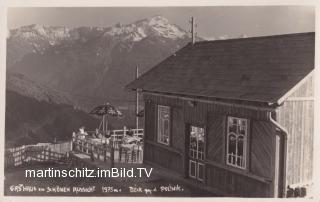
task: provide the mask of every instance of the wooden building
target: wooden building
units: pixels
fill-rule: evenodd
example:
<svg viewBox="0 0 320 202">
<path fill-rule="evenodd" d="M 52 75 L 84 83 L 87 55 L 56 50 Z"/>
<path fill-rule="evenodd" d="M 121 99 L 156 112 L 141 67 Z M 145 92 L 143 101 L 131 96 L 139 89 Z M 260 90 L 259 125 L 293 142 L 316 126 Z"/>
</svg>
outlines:
<svg viewBox="0 0 320 202">
<path fill-rule="evenodd" d="M 138 90 L 143 93 L 145 105 L 145 143 L 144 162 L 160 168 L 169 170 L 184 178 L 216 192 L 228 196 L 259 197 L 286 197 L 287 187 L 307 182 L 312 179 L 313 129 L 313 78 L 315 37 L 314 33 L 299 33 L 293 34 L 248 38 L 212 41 L 204 41 L 189 44 L 157 65 L 127 86 L 128 89 Z"/>
</svg>

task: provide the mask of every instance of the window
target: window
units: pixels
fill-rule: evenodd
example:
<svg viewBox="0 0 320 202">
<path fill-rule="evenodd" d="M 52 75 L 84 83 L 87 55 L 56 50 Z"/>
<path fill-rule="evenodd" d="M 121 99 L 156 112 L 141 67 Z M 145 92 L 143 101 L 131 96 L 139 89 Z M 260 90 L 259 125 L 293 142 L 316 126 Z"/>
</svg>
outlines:
<svg viewBox="0 0 320 202">
<path fill-rule="evenodd" d="M 227 126 L 227 164 L 236 167 L 244 169 L 246 168 L 246 164 L 247 138 L 248 134 L 247 130 L 248 126 L 248 121 L 247 119 L 232 117 L 228 117 Z"/>
<path fill-rule="evenodd" d="M 205 148 L 205 132 L 204 128 L 194 126 L 190 126 L 190 132 L 189 153 L 189 177 L 196 179 L 200 181 L 204 181 L 205 169 L 205 164 L 201 162 L 204 160 Z"/>
<path fill-rule="evenodd" d="M 158 142 L 164 144 L 169 145 L 170 137 L 170 108 L 171 107 L 158 105 L 158 139 L 157 137 Z"/>
<path fill-rule="evenodd" d="M 189 153 L 190 158 L 198 159 L 200 160 L 204 160 L 204 144 L 205 146 L 204 139 L 204 128 L 197 127 L 193 126 L 191 126 L 190 136 Z"/>
</svg>

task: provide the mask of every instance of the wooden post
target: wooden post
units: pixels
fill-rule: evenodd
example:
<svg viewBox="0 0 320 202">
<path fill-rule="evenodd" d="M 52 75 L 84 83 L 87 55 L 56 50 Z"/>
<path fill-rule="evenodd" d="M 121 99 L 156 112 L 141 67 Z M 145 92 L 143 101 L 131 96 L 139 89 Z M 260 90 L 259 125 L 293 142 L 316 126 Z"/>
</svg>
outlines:
<svg viewBox="0 0 320 202">
<path fill-rule="evenodd" d="M 102 129 L 102 134 L 105 135 L 105 115 L 103 115 L 102 126 L 103 126 Z"/>
<path fill-rule="evenodd" d="M 100 156 L 101 148 L 98 144 L 96 147 L 97 153 L 97 157 L 100 161 Z"/>
<path fill-rule="evenodd" d="M 85 152 L 85 143 L 82 139 L 81 144 L 82 142 L 82 152 Z"/>
<path fill-rule="evenodd" d="M 111 147 L 111 153 L 110 157 L 111 161 L 111 168 L 115 167 L 114 166 L 114 149 L 115 148 Z"/>
<path fill-rule="evenodd" d="M 134 161 L 135 155 L 134 152 L 135 154 L 134 147 L 132 147 L 131 156 L 131 161 L 133 164 Z"/>
<path fill-rule="evenodd" d="M 127 131 L 126 126 L 124 126 L 123 133 L 123 139 L 126 135 L 126 129 Z"/>
<path fill-rule="evenodd" d="M 107 145 L 105 144 L 103 152 L 104 156 L 104 162 L 106 162 L 107 156 Z"/>
<path fill-rule="evenodd" d="M 140 143 L 138 143 L 137 148 L 138 148 L 137 153 L 137 160 L 139 163 L 140 159 L 140 149 L 139 151 L 140 147 Z"/>
<path fill-rule="evenodd" d="M 195 42 L 195 28 L 194 17 L 191 17 L 191 32 L 192 44 L 196 43 Z"/>
<path fill-rule="evenodd" d="M 139 127 L 139 119 L 138 115 L 139 111 L 139 91 L 140 90 L 136 89 L 136 108 L 135 112 L 136 122 L 136 129 L 140 128 Z M 139 76 L 139 70 L 137 65 L 136 68 L 136 76 L 135 74 L 136 80 Z"/>
<path fill-rule="evenodd" d="M 74 143 L 74 138 L 72 136 L 70 147 L 70 151 L 73 151 L 74 147 L 73 145 Z"/>
<path fill-rule="evenodd" d="M 44 148 L 43 153 L 44 151 L 43 156 L 42 160 L 45 161 L 47 158 L 47 150 L 46 151 Z"/>
<path fill-rule="evenodd" d="M 26 152 L 25 145 L 23 145 L 23 162 L 25 162 L 26 156 Z"/>
<path fill-rule="evenodd" d="M 104 138 L 108 133 L 108 118 L 106 114 L 105 123 L 105 131 Z"/>
<path fill-rule="evenodd" d="M 94 162 L 94 155 L 93 150 L 91 150 L 91 154 L 90 157 L 92 162 Z"/>
<path fill-rule="evenodd" d="M 51 148 L 49 148 L 48 153 L 48 161 L 51 161 L 51 157 L 52 159 L 51 154 L 52 156 L 51 152 Z"/>
</svg>

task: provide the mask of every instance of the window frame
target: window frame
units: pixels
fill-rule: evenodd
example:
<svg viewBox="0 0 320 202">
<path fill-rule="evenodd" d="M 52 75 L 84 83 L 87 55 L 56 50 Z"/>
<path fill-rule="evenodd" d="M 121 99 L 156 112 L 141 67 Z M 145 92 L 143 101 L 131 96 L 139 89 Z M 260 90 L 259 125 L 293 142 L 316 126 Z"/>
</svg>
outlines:
<svg viewBox="0 0 320 202">
<path fill-rule="evenodd" d="M 198 181 L 197 182 L 205 183 L 206 181 L 206 163 L 207 143 L 207 126 L 204 124 L 193 124 L 187 123 L 186 125 L 186 129 L 189 137 L 187 141 L 188 143 L 186 148 L 188 152 L 187 152 L 188 166 L 188 177 L 189 177 Z M 197 140 L 197 150 L 192 151 L 197 155 L 190 155 L 190 149 L 191 137 L 192 127 L 199 128 L 203 129 L 203 139 L 204 137 L 203 151 L 201 152 L 198 151 L 199 143 Z M 195 175 L 192 175 L 191 170 L 191 164 L 195 165 L 194 166 L 195 171 Z M 199 157 L 199 153 L 201 153 L 202 157 L 200 159 Z M 200 177 L 200 172 L 202 172 L 202 177 Z"/>
<path fill-rule="evenodd" d="M 171 111 L 171 107 L 169 106 L 161 105 L 157 105 L 157 143 L 159 143 L 165 145 L 170 146 L 171 142 L 171 118 L 172 114 Z M 168 137 L 168 143 L 164 142 L 161 140 L 161 136 L 159 136 L 164 134 L 161 134 L 161 128 L 160 128 L 162 124 L 160 124 L 160 118 L 161 120 L 160 114 L 161 108 L 164 109 L 168 110 L 169 116 L 168 120 L 169 122 L 168 134 L 169 132 Z"/>
<path fill-rule="evenodd" d="M 230 166 L 244 170 L 246 170 L 249 163 L 249 153 L 248 155 L 249 147 L 249 134 L 250 120 L 246 118 L 244 118 L 233 116 L 227 116 L 226 119 L 226 142 L 226 148 L 225 157 L 226 161 L 225 161 L 228 166 Z M 238 121 L 244 121 L 246 122 L 245 127 L 245 135 L 242 137 L 244 138 L 243 143 L 243 157 L 244 164 L 243 166 L 237 165 L 237 161 L 233 164 L 234 163 L 229 163 L 229 158 L 228 158 L 230 154 L 229 153 L 229 136 L 231 135 L 229 131 L 229 129 L 231 125 L 229 125 L 229 118 L 235 119 Z M 236 138 L 238 139 L 239 135 L 239 133 L 237 130 Z M 235 154 L 235 158 L 238 158 L 237 154 Z M 236 140 L 236 148 L 238 142 Z M 237 122 L 237 126 L 238 128 L 238 124 Z"/>
<path fill-rule="evenodd" d="M 191 124 L 190 123 L 188 127 L 189 137 L 188 143 L 189 141 L 188 154 L 189 158 L 197 159 L 199 161 L 205 161 L 206 157 L 206 147 L 207 143 L 206 134 L 206 127 L 204 126 L 200 126 Z M 192 127 L 199 128 L 203 129 L 203 139 L 204 137 L 203 151 L 200 151 L 198 150 L 199 146 L 199 142 L 197 142 L 197 146 L 196 144 L 197 150 L 193 150 L 193 154 L 196 154 L 196 158 L 195 156 L 191 156 L 190 152 L 191 152 L 190 148 L 191 136 Z M 201 158 L 199 158 L 199 153 L 201 154 Z"/>
</svg>

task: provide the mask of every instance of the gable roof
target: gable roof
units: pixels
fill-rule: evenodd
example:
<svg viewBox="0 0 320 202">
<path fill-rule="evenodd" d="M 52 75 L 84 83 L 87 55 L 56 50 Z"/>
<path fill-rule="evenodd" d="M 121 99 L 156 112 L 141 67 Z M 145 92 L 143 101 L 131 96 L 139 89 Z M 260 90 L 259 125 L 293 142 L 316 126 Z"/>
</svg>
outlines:
<svg viewBox="0 0 320 202">
<path fill-rule="evenodd" d="M 126 86 L 126 88 L 135 89 L 140 89 L 151 92 L 176 94 L 183 96 L 191 96 L 237 100 L 254 101 L 260 102 L 275 103 L 294 87 L 314 69 L 314 65 L 315 33 L 299 33 L 297 34 L 292 34 L 249 38 L 199 42 L 187 45 L 175 54 L 169 57 L 141 76 Z"/>
</svg>

